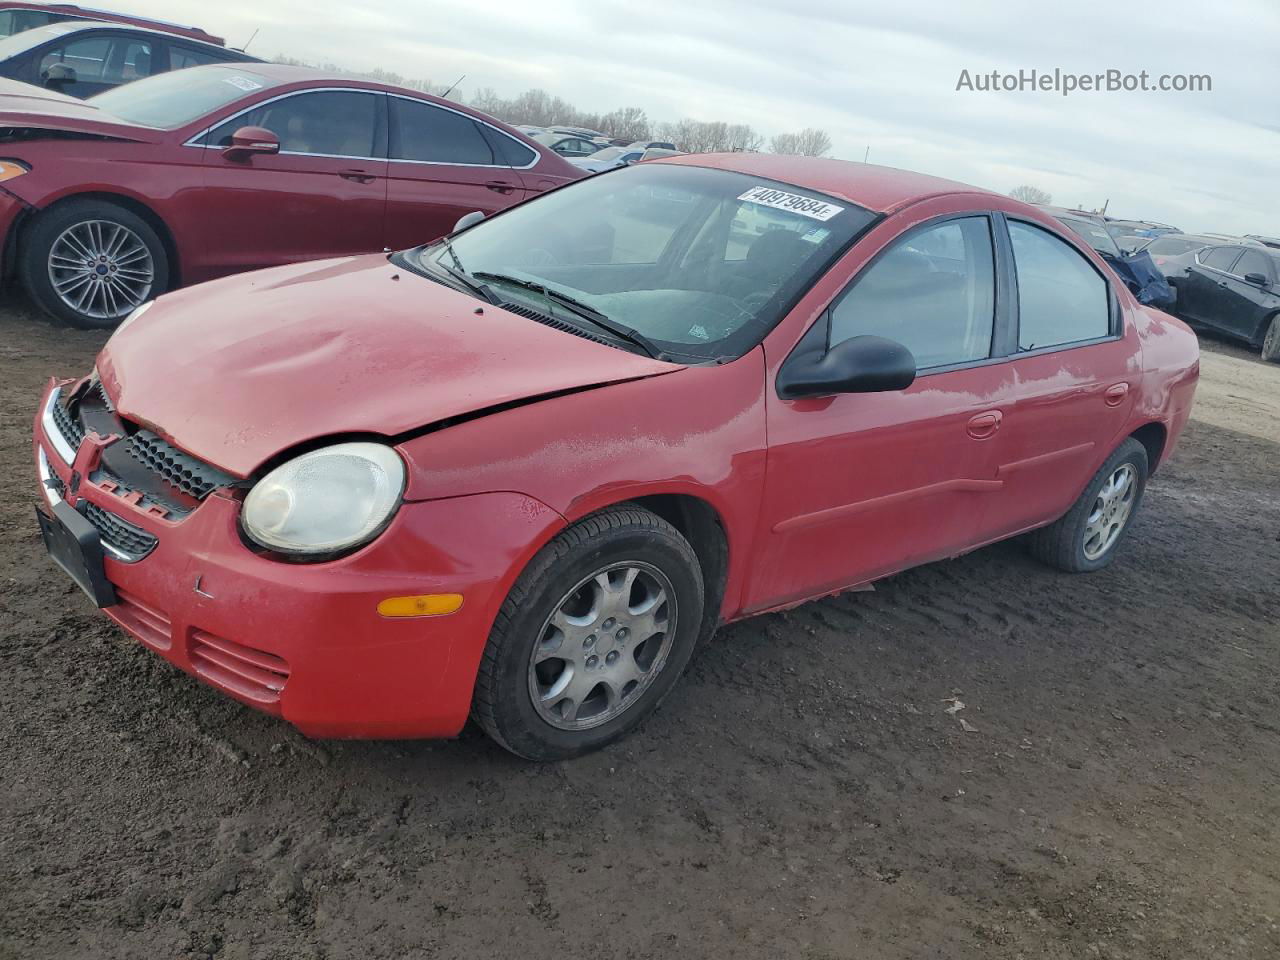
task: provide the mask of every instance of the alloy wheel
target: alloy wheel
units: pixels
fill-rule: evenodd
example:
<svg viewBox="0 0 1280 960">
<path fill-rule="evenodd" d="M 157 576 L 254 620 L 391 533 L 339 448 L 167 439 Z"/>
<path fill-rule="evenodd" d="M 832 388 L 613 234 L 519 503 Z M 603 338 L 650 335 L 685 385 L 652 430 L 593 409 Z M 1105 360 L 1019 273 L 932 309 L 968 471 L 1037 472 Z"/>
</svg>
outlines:
<svg viewBox="0 0 1280 960">
<path fill-rule="evenodd" d="M 78 313 L 99 320 L 123 318 L 149 298 L 155 279 L 155 266 L 150 249 L 138 234 L 122 224 L 107 220 L 89 220 L 71 225 L 56 238 L 50 250 L 48 272 L 53 289 L 62 302 Z"/>
<path fill-rule="evenodd" d="M 555 728 L 579 731 L 595 727 L 618 717 L 638 701 L 664 667 L 675 636 L 677 613 L 675 591 L 666 575 L 652 565 L 637 561 L 615 563 L 586 577 L 563 596 L 545 622 L 531 655 L 528 671 L 529 694 L 540 717 Z"/>
<path fill-rule="evenodd" d="M 1132 513 L 1137 491 L 1137 470 L 1132 464 L 1126 462 L 1117 467 L 1107 479 L 1099 490 L 1085 523 L 1083 550 L 1086 558 L 1091 561 L 1097 560 L 1109 551 L 1119 538 Z"/>
</svg>

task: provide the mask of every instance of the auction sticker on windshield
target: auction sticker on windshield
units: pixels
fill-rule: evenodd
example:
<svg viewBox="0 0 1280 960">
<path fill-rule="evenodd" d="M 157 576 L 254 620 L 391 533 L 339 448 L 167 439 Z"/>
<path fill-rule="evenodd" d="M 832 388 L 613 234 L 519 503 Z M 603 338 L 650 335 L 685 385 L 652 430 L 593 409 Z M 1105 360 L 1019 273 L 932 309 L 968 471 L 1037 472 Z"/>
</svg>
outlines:
<svg viewBox="0 0 1280 960">
<path fill-rule="evenodd" d="M 798 214 L 822 221 L 828 220 L 843 211 L 845 207 L 764 186 L 752 187 L 736 199 Z"/>
<path fill-rule="evenodd" d="M 247 92 L 259 89 L 264 85 L 245 76 L 235 75 L 227 77 L 223 81 Z"/>
</svg>

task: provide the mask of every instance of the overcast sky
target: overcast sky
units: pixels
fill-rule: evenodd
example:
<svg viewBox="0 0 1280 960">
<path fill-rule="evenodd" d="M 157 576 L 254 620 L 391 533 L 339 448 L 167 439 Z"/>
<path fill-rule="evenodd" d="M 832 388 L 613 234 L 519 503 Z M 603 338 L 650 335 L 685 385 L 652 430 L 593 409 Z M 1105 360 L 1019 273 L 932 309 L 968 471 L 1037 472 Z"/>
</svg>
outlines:
<svg viewBox="0 0 1280 960">
<path fill-rule="evenodd" d="M 690 118 L 748 123 L 767 135 L 815 125 L 829 131 L 838 157 L 891 165 L 944 176 L 1005 192 L 1024 182 L 1048 190 L 1057 204 L 1098 208 L 1109 199 L 1111 215 L 1168 221 L 1187 230 L 1280 234 L 1280 0 L 1172 0 L 1143 4 L 1096 0 L 913 0 L 909 3 L 793 0 L 788 5 L 751 0 L 576 0 L 423 2 L 308 0 L 224 0 L 216 5 L 188 0 L 120 0 L 120 9 L 197 24 L 240 46 L 258 29 L 250 51 L 266 57 L 284 55 L 363 70 L 379 67 L 446 85 L 465 73 L 464 92 L 488 86 L 507 97 L 536 86 L 594 112 L 637 104 L 654 120 Z M 956 92 L 960 73 L 1042 71 L 1209 74 L 1213 84 L 1209 93 Z"/>
</svg>

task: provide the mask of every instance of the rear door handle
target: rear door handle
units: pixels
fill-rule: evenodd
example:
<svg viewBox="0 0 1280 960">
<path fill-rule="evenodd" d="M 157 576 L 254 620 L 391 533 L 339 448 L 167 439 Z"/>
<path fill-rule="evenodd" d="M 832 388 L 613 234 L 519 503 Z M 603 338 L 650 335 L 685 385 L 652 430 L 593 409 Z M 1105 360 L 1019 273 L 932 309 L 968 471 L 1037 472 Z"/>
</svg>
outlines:
<svg viewBox="0 0 1280 960">
<path fill-rule="evenodd" d="M 1118 406 L 1125 398 L 1129 390 L 1129 385 L 1126 381 L 1109 386 L 1104 393 L 1105 402 L 1109 406 Z"/>
<path fill-rule="evenodd" d="M 1002 421 L 1002 413 L 998 411 L 988 411 L 974 416 L 968 421 L 967 432 L 972 438 L 980 440 L 989 438 L 996 433 Z"/>
<path fill-rule="evenodd" d="M 338 175 L 342 178 L 347 180 L 365 184 L 369 183 L 376 179 L 374 175 L 370 174 L 363 170 L 357 169 L 345 169 L 340 171 Z"/>
<path fill-rule="evenodd" d="M 515 185 L 507 181 L 498 181 L 490 181 L 485 184 L 486 188 L 490 190 L 504 195 L 512 193 L 515 189 Z"/>
</svg>

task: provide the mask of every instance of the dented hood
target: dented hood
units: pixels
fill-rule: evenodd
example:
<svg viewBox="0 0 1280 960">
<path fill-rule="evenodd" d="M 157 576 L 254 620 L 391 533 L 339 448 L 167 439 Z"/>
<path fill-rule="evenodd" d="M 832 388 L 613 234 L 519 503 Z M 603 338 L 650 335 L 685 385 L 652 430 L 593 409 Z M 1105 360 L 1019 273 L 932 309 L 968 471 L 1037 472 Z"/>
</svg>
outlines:
<svg viewBox="0 0 1280 960">
<path fill-rule="evenodd" d="M 565 333 L 506 311 L 390 264 L 385 256 L 375 255 L 265 270 L 197 286 L 160 298 L 141 318 L 111 338 L 98 360 L 98 370 L 119 414 L 153 430 L 192 455 L 239 476 L 246 476 L 268 459 L 305 441 L 344 434 L 400 435 L 453 417 L 559 392 L 671 372 L 682 368 Z"/>
<path fill-rule="evenodd" d="M 0 78 L 0 130 L 34 128 L 111 137 L 146 142 L 159 142 L 164 132 L 153 128 L 135 125 L 95 107 L 91 101 L 84 101 L 47 89 L 7 78 Z"/>
</svg>

